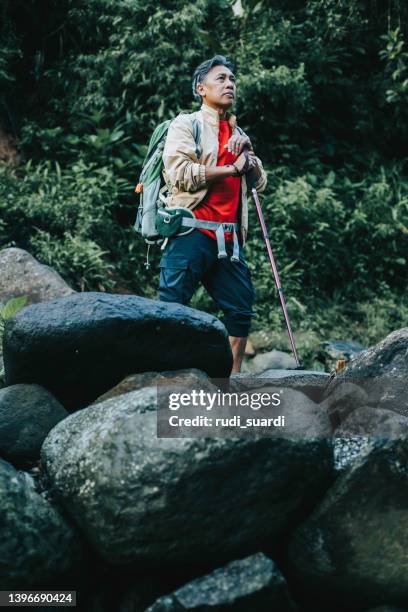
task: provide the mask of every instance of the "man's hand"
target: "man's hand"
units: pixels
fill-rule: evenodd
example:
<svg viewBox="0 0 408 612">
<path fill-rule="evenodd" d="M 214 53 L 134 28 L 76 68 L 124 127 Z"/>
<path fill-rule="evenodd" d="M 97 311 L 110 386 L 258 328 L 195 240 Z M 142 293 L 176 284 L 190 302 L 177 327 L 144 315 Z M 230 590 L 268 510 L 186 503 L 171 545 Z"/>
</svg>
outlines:
<svg viewBox="0 0 408 612">
<path fill-rule="evenodd" d="M 257 159 L 253 150 L 249 150 L 248 153 L 249 156 L 251 161 L 251 166 L 250 170 L 253 170 L 256 182 L 260 177 L 261 175 L 261 171 L 259 167 Z"/>
<path fill-rule="evenodd" d="M 245 152 L 242 152 L 237 158 L 233 164 L 237 171 L 236 177 L 253 170 L 255 174 L 256 180 L 260 175 L 260 171 L 256 157 L 253 150 L 245 150 Z"/>
<path fill-rule="evenodd" d="M 232 164 L 236 170 L 235 176 L 241 176 L 251 170 L 252 170 L 254 161 L 252 156 L 251 156 L 249 151 L 246 148 L 237 158 Z"/>
<path fill-rule="evenodd" d="M 224 148 L 227 148 L 229 152 L 233 153 L 234 155 L 239 156 L 242 152 L 244 148 L 252 149 L 252 145 L 250 140 L 248 136 L 245 136 L 240 134 L 236 134 L 231 136 Z"/>
</svg>

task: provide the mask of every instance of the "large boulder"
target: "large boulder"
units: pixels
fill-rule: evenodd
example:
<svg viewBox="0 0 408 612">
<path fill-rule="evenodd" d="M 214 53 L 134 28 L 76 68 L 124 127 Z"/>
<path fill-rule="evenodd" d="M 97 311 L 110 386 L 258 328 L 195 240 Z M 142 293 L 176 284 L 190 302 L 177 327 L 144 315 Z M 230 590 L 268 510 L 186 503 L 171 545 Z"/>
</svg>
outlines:
<svg viewBox="0 0 408 612">
<path fill-rule="evenodd" d="M 310 593 L 313 601 L 317 597 L 327 602 L 335 600 L 342 610 L 351 605 L 373 606 L 387 601 L 395 605 L 402 605 L 408 601 L 408 574 L 406 570 L 408 561 L 408 489 L 407 485 L 408 443 L 405 439 L 374 443 L 339 477 L 307 520 L 295 531 L 289 544 L 287 560 L 292 580 L 302 585 L 305 594 Z"/>
<path fill-rule="evenodd" d="M 348 382 L 344 377 L 339 384 L 333 384 L 330 379 L 324 390 L 323 395 L 324 401 L 322 405 L 329 415 L 335 428 L 339 427 L 352 412 L 359 407 L 367 405 L 368 399 L 368 394 L 366 390 L 358 384 L 352 382 Z"/>
<path fill-rule="evenodd" d="M 173 385 L 175 386 L 196 387 L 213 391 L 217 389 L 211 382 L 207 374 L 195 368 L 175 371 L 171 370 L 162 372 L 144 372 L 127 376 L 117 385 L 99 397 L 93 402 L 94 404 L 144 387 L 152 386 Z"/>
<path fill-rule="evenodd" d="M 349 414 L 335 432 L 336 437 L 374 437 L 390 439 L 397 438 L 407 438 L 408 432 L 408 417 L 389 410 L 371 406 L 362 406 L 357 408 Z"/>
<path fill-rule="evenodd" d="M 230 391 L 241 391 L 275 385 L 280 388 L 290 388 L 294 390 L 300 391 L 316 402 L 320 402 L 324 395 L 325 390 L 330 378 L 329 374 L 321 371 L 301 370 L 270 369 L 259 374 L 237 373 L 232 374 L 230 378 L 229 385 Z"/>
<path fill-rule="evenodd" d="M 361 404 L 373 406 L 394 411 L 408 416 L 408 396 L 406 392 L 408 372 L 408 327 L 393 332 L 376 345 L 358 354 L 353 361 L 332 380 L 327 389 L 328 402 L 330 405 L 330 397 L 345 383 L 351 383 L 358 386 L 366 392 L 365 397 L 360 399 Z M 344 413 L 344 401 L 341 408 Z M 356 407 L 356 403 L 353 399 L 353 406 Z"/>
<path fill-rule="evenodd" d="M 45 389 L 37 385 L 18 384 L 10 386 L 0 390 L 0 456 L 14 462 L 21 462 L 39 459 L 41 446 L 48 433 L 55 425 L 69 414 L 53 396 Z"/>
<path fill-rule="evenodd" d="M 5 461 L 0 460 L 0 522 L 1 526 L 0 551 L 0 588 L 4 590 L 16 588 L 23 589 L 40 584 L 49 584 L 73 570 L 82 563 L 83 553 L 82 546 L 79 536 L 53 506 L 36 491 L 33 479 L 24 472 L 18 471 Z"/>
<path fill-rule="evenodd" d="M 28 304 L 51 300 L 60 297 L 67 296 L 75 292 L 62 278 L 57 272 L 48 266 L 40 263 L 28 252 L 19 248 L 11 247 L 0 250 L 0 303 L 4 303 L 13 298 L 26 295 Z"/>
<path fill-rule="evenodd" d="M 102 557 L 114 564 L 124 564 L 137 561 L 146 565 L 172 566 L 206 563 L 218 564 L 275 545 L 292 523 L 320 498 L 333 479 L 333 458 L 331 440 L 321 435 L 322 430 L 316 425 L 314 439 L 298 435 L 295 439 L 273 438 L 157 438 L 156 387 L 150 387 L 122 395 L 76 412 L 54 427 L 43 444 L 42 464 L 54 492 Z"/>
<path fill-rule="evenodd" d="M 69 411 L 81 408 L 117 384 L 127 375 L 140 372 L 199 368 L 212 377 L 227 378 L 232 368 L 232 354 L 226 329 L 216 317 L 185 306 L 133 296 L 88 292 L 25 307 L 6 323 L 3 344 L 6 384 L 36 383 L 46 387 Z"/>
<path fill-rule="evenodd" d="M 274 386 L 267 386 L 237 393 L 228 391 L 223 398 L 219 392 L 211 392 L 212 400 L 205 398 L 195 406 L 190 404 L 182 405 L 181 396 L 186 390 L 191 392 L 191 388 L 170 386 L 159 387 L 157 396 L 159 409 L 157 431 L 159 437 L 240 437 L 282 437 L 294 439 L 315 439 L 321 437 L 331 437 L 332 429 L 328 415 L 318 404 L 314 402 L 303 393 L 289 388 L 280 389 Z"/>
<path fill-rule="evenodd" d="M 157 600 L 146 612 L 173 612 L 207 610 L 214 612 L 220 612 L 224 610 L 269 612 L 275 610 L 282 612 L 295 612 L 297 608 L 289 594 L 286 582 L 281 573 L 272 560 L 260 552 L 249 557 L 231 562 L 224 567 L 218 569 L 206 576 L 193 580 L 169 595 L 164 596 Z"/>
</svg>

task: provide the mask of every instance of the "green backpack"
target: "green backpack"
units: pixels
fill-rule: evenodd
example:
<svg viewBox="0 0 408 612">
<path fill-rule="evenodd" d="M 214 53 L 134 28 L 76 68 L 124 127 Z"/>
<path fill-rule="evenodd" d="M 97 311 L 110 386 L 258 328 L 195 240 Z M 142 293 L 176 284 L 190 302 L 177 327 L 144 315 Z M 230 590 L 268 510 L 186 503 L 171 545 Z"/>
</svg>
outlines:
<svg viewBox="0 0 408 612">
<path fill-rule="evenodd" d="M 168 190 L 168 185 L 165 183 L 162 172 L 163 168 L 163 161 L 162 157 L 168 130 L 172 120 L 167 120 L 157 126 L 152 135 L 148 146 L 148 150 L 144 161 L 138 183 L 134 191 L 140 194 L 140 200 L 135 223 L 133 229 L 142 235 L 148 245 L 155 244 L 160 244 L 164 240 L 163 235 L 157 231 L 156 220 L 158 210 L 165 206 L 165 197 L 164 192 Z M 191 113 L 192 127 L 193 134 L 196 145 L 196 153 L 198 159 L 201 155 L 201 123 L 196 113 Z M 150 267 L 147 262 L 146 267 Z"/>
</svg>

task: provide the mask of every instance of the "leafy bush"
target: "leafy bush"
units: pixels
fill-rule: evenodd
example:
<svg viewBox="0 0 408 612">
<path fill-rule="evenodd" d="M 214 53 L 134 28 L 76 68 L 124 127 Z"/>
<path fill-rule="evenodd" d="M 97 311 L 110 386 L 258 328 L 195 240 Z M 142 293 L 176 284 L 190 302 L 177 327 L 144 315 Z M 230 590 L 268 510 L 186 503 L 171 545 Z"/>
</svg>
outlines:
<svg viewBox="0 0 408 612">
<path fill-rule="evenodd" d="M 152 271 L 147 273 L 143 265 L 146 245 L 132 230 L 137 204 L 132 188 L 139 172 L 148 139 L 156 124 L 180 111 L 197 109 L 191 95 L 191 75 L 198 62 L 219 52 L 230 56 L 237 62 L 238 98 L 235 109 L 241 126 L 247 130 L 269 174 L 269 185 L 261 200 L 290 313 L 298 328 L 313 326 L 316 334 L 339 328 L 370 334 L 364 324 L 385 333 L 389 320 L 381 326 L 370 305 L 387 318 L 394 302 L 402 317 L 389 319 L 394 325 L 405 320 L 404 293 L 407 280 L 408 201 L 406 144 L 408 4 L 389 0 L 379 3 L 342 0 L 278 0 L 272 4 L 261 0 L 200 0 L 194 3 L 178 0 L 135 2 L 127 0 L 44 0 L 41 21 L 36 0 L 17 0 L 2 7 L 0 66 L 1 103 L 5 110 L 3 122 L 19 133 L 21 165 L 14 169 L 0 167 L 0 247 L 18 245 L 57 269 L 75 289 L 124 290 L 155 298 L 160 250 L 152 249 Z M 257 292 L 257 326 L 282 324 L 279 305 L 270 266 L 255 210 L 251 204 L 247 254 Z M 201 289 L 194 298 L 193 305 L 215 311 L 209 299 Z"/>
<path fill-rule="evenodd" d="M 6 321 L 12 318 L 20 309 L 24 307 L 27 301 L 27 296 L 20 296 L 20 297 L 11 299 L 3 305 L 0 302 L 0 358 L 2 355 L 2 343 L 5 325 Z M 1 359 L 0 364 L 0 388 L 5 385 L 5 378 L 4 380 L 5 372 L 4 367 Z"/>
<path fill-rule="evenodd" d="M 137 292 L 143 293 L 143 275 L 142 264 L 134 249 L 136 236 L 131 227 L 122 228 L 117 221 L 119 194 L 130 188 L 126 180 L 115 176 L 109 168 L 79 162 L 62 171 L 57 163 L 44 162 L 36 166 L 30 162 L 16 170 L 6 166 L 0 166 L 0 213 L 2 220 L 0 231 L 0 247 L 17 246 L 28 250 L 41 261 L 54 267 L 73 288 L 80 290 L 112 290 L 118 282 L 124 279 L 132 282 Z"/>
</svg>

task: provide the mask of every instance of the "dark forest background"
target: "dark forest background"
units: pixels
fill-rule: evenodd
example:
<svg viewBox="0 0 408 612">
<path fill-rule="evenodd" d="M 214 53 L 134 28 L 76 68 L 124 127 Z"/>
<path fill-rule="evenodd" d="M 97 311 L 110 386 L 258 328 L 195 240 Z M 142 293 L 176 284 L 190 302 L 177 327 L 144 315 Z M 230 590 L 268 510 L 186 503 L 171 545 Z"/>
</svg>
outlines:
<svg viewBox="0 0 408 612">
<path fill-rule="evenodd" d="M 0 247 L 19 246 L 55 269 L 77 290 L 133 293 L 156 298 L 160 249 L 153 250 L 152 269 L 145 271 L 145 242 L 132 230 L 138 203 L 134 190 L 150 134 L 158 123 L 183 111 L 196 110 L 191 93 L 191 75 L 197 64 L 218 52 L 227 55 L 237 63 L 238 100 L 234 110 L 268 171 L 269 185 L 261 199 L 290 313 L 305 355 L 321 340 L 347 338 L 369 345 L 393 330 L 407 325 L 408 169 L 407 145 L 408 129 L 408 4 L 400 0 L 285 0 L 279 1 L 173 0 L 0 0 L 0 241 Z M 283 329 L 283 323 L 274 283 L 255 208 L 251 205 L 249 242 L 245 248 L 257 293 L 255 329 Z M 197 291 L 193 306 L 217 313 L 203 290 Z"/>
</svg>

